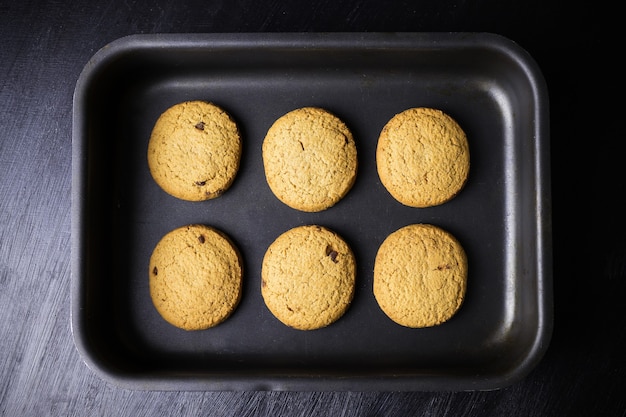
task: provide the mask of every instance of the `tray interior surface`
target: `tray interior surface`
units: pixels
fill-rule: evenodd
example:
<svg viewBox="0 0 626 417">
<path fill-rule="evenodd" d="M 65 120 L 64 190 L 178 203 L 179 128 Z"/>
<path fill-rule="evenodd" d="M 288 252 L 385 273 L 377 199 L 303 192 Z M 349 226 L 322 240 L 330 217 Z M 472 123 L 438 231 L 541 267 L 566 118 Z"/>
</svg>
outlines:
<svg viewBox="0 0 626 417">
<path fill-rule="evenodd" d="M 518 50 L 500 37 L 421 36 L 375 37 L 269 37 L 269 42 L 256 41 L 254 37 L 131 37 L 120 40 L 88 65 L 76 89 L 74 119 L 74 254 L 73 331 L 87 363 L 115 382 L 135 388 L 204 389 L 493 389 L 524 375 L 541 356 L 549 337 L 549 276 L 546 272 L 545 221 L 545 158 L 540 140 L 544 140 L 543 111 L 541 84 Z M 149 299 L 147 266 L 151 251 L 162 236 L 174 228 L 189 223 L 205 223 L 227 232 L 242 252 L 244 264 L 244 288 L 241 302 L 231 318 L 213 329 L 188 333 L 163 322 Z M 348 313 L 327 328 L 305 332 L 284 327 L 265 307 L 260 292 L 260 268 L 265 250 L 280 233 L 301 224 L 320 224 L 337 231 L 351 246 L 357 259 L 357 288 Z M 469 258 L 467 297 L 457 315 L 442 325 L 425 329 L 407 329 L 393 323 L 380 310 L 371 291 L 375 252 L 388 234 L 409 223 L 431 223 L 447 229 L 461 241 Z M 274 197 L 265 180 L 261 156 L 262 139 L 273 121 L 290 110 L 305 106 L 322 106 L 342 118 L 354 133 L 359 157 L 358 177 L 352 190 L 336 206 L 319 213 L 304 213 L 288 208 Z M 232 187 L 219 198 L 201 203 L 184 202 L 164 193 L 151 178 L 145 154 L 151 129 L 159 114 L 178 101 L 205 99 L 221 106 L 230 113 L 242 129 L 244 150 L 240 170 Z M 466 187 L 451 202 L 427 209 L 408 208 L 395 201 L 382 186 L 376 173 L 375 150 L 380 130 L 393 115 L 410 107 L 438 107 L 453 116 L 468 134 L 472 165 Z"/>
</svg>

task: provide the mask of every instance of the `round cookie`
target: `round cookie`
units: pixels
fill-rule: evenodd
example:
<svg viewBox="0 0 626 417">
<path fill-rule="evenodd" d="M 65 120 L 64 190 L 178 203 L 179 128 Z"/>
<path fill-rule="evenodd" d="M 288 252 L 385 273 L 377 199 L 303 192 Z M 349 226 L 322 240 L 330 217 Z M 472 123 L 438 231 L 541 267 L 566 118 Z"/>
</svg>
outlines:
<svg viewBox="0 0 626 417">
<path fill-rule="evenodd" d="M 230 187 L 238 171 L 242 150 L 241 137 L 236 123 L 224 110 L 212 103 L 197 100 L 179 103 L 167 109 L 157 120 L 151 133 L 147 153 L 149 169 L 156 183 L 167 193 L 182 200 L 193 201 L 203 201 L 217 197 Z"/>
<path fill-rule="evenodd" d="M 470 162 L 469 147 L 465 132 L 453 118 L 440 110 L 420 107 L 408 109 L 392 117 L 381 131 L 377 145 L 376 156 L 378 174 L 383 185 L 394 198 L 406 206 L 421 208 L 439 205 L 449 201 L 459 193 L 466 183 L 469 172 Z"/>
<path fill-rule="evenodd" d="M 312 330 L 327 326 L 334 322 L 344 314 L 352 300 L 355 286 L 356 266 L 354 256 L 348 244 L 338 235 L 329 229 L 315 225 L 295 227 L 281 234 L 267 249 L 262 265 L 261 293 L 266 305 L 272 314 L 285 325 L 299 330 Z"/>
<path fill-rule="evenodd" d="M 373 286 L 374 295 L 381 309 L 391 320 L 405 327 L 420 328 L 438 325 L 448 320 L 458 311 L 465 297 L 468 265 L 466 255 L 462 246 L 450 233 L 436 226 L 427 224 L 412 224 L 404 227 L 390 234 L 380 246 L 375 259 Z"/>
<path fill-rule="evenodd" d="M 351 132 L 342 120 L 324 109 L 313 107 L 305 107 L 291 111 L 275 121 L 268 131 L 263 142 L 262 151 L 266 180 L 271 190 L 280 201 L 297 210 L 308 212 L 318 212 L 331 207 L 344 197 L 351 188 L 355 180 L 357 171 L 357 154 L 356 145 Z"/>
<path fill-rule="evenodd" d="M 229 317 L 238 304 L 242 294 L 242 264 L 239 252 L 235 246 L 224 233 L 205 225 L 187 225 L 173 230 L 163 236 L 154 249 L 149 262 L 149 282 L 150 294 L 154 305 L 161 316 L 172 325 L 187 330 L 203 330 L 217 325 Z"/>
</svg>

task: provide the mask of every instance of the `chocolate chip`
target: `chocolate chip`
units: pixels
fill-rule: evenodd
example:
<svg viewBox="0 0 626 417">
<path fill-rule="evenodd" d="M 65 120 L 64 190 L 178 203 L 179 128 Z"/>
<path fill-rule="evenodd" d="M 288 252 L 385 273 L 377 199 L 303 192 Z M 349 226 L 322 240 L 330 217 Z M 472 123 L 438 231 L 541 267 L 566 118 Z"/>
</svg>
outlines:
<svg viewBox="0 0 626 417">
<path fill-rule="evenodd" d="M 195 128 L 199 130 L 204 130 L 205 124 L 205 123 L 201 121 L 195 125 Z"/>
<path fill-rule="evenodd" d="M 203 186 L 206 185 L 206 181 L 197 181 L 196 180 L 195 185 L 199 186 Z"/>
<path fill-rule="evenodd" d="M 334 250 L 331 246 L 327 246 L 326 249 L 326 255 L 330 257 L 333 262 L 335 263 L 339 262 L 337 260 L 338 252 Z"/>
<path fill-rule="evenodd" d="M 156 275 L 154 276 L 158 275 L 158 270 L 156 266 L 153 268 L 153 275 Z"/>
<path fill-rule="evenodd" d="M 208 190 L 206 190 L 204 194 L 205 194 L 206 197 L 210 198 L 214 198 L 219 196 L 226 190 L 222 189 L 219 189 L 214 191 Z"/>
<path fill-rule="evenodd" d="M 262 280 L 261 283 L 262 288 L 265 288 L 267 285 L 265 280 Z"/>
<path fill-rule="evenodd" d="M 443 270 L 447 270 L 451 269 L 451 266 L 446 264 L 442 265 L 438 265 L 436 269 L 440 271 Z"/>
<path fill-rule="evenodd" d="M 198 241 L 202 244 L 206 243 L 205 242 L 205 236 L 201 234 L 201 235 L 198 236 Z"/>
</svg>

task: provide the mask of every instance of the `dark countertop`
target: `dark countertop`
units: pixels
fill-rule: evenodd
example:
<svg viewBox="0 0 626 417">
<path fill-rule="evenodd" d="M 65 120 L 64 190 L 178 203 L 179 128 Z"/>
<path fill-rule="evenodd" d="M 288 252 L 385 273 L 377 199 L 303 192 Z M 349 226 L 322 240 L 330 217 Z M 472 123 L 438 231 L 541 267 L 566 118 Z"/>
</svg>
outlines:
<svg viewBox="0 0 626 417">
<path fill-rule="evenodd" d="M 274 1 L 146 2 L 111 2 L 89 3 L 15 1 L 0 3 L 0 348 L 0 415 L 13 416 L 169 415 L 378 416 L 430 415 L 435 416 L 623 416 L 626 411 L 626 367 L 620 357 L 626 348 L 626 316 L 622 310 L 626 286 L 626 240 L 623 196 L 626 186 L 620 143 L 622 118 L 620 67 L 614 60 L 619 50 L 615 13 L 599 5 L 562 4 L 556 1 L 394 1 L 385 3 L 370 1 L 316 2 L 289 5 Z M 71 166 L 72 97 L 78 76 L 90 57 L 105 44 L 128 34 L 147 33 L 296 32 L 316 32 L 450 32 L 491 32 L 506 36 L 527 50 L 540 66 L 549 88 L 551 153 L 554 315 L 554 328 L 550 346 L 540 363 L 522 380 L 499 390 L 480 392 L 151 392 L 126 390 L 103 381 L 85 365 L 75 347 L 70 324 Z"/>
</svg>

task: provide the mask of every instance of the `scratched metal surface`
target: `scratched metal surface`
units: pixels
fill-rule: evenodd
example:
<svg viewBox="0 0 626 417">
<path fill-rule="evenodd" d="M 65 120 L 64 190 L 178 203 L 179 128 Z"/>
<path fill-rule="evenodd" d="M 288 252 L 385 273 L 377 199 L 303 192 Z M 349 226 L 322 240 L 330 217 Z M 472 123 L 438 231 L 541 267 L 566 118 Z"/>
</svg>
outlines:
<svg viewBox="0 0 626 417">
<path fill-rule="evenodd" d="M 397 415 L 470 416 L 625 415 L 626 368 L 619 359 L 626 347 L 626 318 L 621 304 L 626 287 L 626 249 L 624 204 L 618 197 L 626 192 L 621 152 L 621 106 L 601 106 L 600 94 L 619 94 L 621 75 L 601 50 L 616 50 L 616 28 L 610 11 L 595 9 L 590 14 L 577 5 L 566 11 L 555 1 L 514 1 L 505 6 L 497 1 L 391 2 L 355 1 L 298 3 L 287 7 L 275 1 L 255 2 L 134 2 L 110 1 L 89 4 L 61 2 L 9 1 L 0 3 L 0 244 L 0 416 L 154 416 L 158 415 L 291 416 L 393 416 Z M 396 393 L 392 392 L 139 392 L 120 389 L 102 381 L 82 361 L 73 344 L 70 326 L 70 192 L 72 91 L 80 71 L 93 53 L 107 42 L 132 33 L 185 32 L 296 31 L 494 31 L 517 41 L 537 59 L 550 86 L 553 171 L 555 322 L 554 336 L 545 358 L 529 376 L 513 386 L 489 392 Z"/>
</svg>

